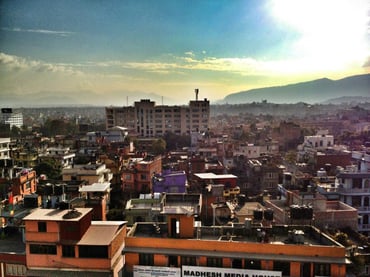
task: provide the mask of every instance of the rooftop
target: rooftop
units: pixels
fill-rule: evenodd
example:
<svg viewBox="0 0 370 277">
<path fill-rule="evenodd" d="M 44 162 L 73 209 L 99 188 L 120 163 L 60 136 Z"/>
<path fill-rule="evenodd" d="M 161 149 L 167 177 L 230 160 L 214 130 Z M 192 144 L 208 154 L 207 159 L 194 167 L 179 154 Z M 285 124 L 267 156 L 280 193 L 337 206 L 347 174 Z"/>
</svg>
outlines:
<svg viewBox="0 0 370 277">
<path fill-rule="evenodd" d="M 194 175 L 201 179 L 219 179 L 232 178 L 236 178 L 238 177 L 232 174 L 222 174 L 206 173 L 196 173 Z"/>
<path fill-rule="evenodd" d="M 90 185 L 83 185 L 79 190 L 79 192 L 105 192 L 109 191 L 110 187 L 110 183 L 109 182 L 105 182 L 103 183 L 94 183 Z"/>
<path fill-rule="evenodd" d="M 125 223 L 126 225 L 126 221 L 92 221 L 92 223 L 87 231 L 78 243 L 78 245 L 109 245 L 117 232 L 117 230 L 121 228 Z"/>
<path fill-rule="evenodd" d="M 328 246 L 333 246 L 342 247 L 342 245 L 333 240 L 328 236 L 313 226 L 309 225 L 263 225 L 262 222 L 255 222 L 247 220 L 245 223 L 235 223 L 223 226 L 201 226 L 200 222 L 196 221 L 194 225 L 194 237 L 189 239 L 237 242 L 251 243 L 276 244 L 282 245 L 287 244 L 291 245 Z M 164 238 L 168 238 L 168 230 L 167 223 L 141 222 L 137 222 L 128 233 L 126 237 L 143 237 Z"/>
<path fill-rule="evenodd" d="M 72 210 L 67 210 L 69 209 L 64 210 L 56 209 L 50 209 L 38 208 L 24 218 L 24 220 L 32 220 L 53 221 L 78 221 L 92 210 L 92 208 L 80 208 Z M 72 213 L 70 212 L 74 212 L 76 216 L 68 216 Z"/>
</svg>

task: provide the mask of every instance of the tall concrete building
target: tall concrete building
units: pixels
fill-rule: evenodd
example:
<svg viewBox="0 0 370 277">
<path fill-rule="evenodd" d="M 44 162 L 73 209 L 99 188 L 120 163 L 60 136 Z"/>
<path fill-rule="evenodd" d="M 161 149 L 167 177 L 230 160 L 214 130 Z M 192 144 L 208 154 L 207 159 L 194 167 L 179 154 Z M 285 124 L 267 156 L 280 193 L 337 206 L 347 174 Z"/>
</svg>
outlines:
<svg viewBox="0 0 370 277">
<path fill-rule="evenodd" d="M 195 90 L 196 100 L 191 100 L 187 106 L 178 106 L 158 105 L 153 101 L 146 99 L 134 103 L 134 106 L 120 107 L 106 107 L 106 129 L 116 126 L 126 127 L 131 135 L 136 135 L 140 137 L 158 137 L 162 136 L 167 132 L 171 132 L 178 135 L 189 134 L 192 132 L 203 132 L 207 130 L 209 125 L 210 109 L 209 99 L 198 100 L 198 88 Z"/>
<path fill-rule="evenodd" d="M 13 112 L 13 109 L 9 108 L 2 108 L 1 111 L 1 123 L 4 124 L 9 124 L 11 129 L 14 126 L 21 128 L 23 125 L 23 114 L 18 112 Z"/>
</svg>

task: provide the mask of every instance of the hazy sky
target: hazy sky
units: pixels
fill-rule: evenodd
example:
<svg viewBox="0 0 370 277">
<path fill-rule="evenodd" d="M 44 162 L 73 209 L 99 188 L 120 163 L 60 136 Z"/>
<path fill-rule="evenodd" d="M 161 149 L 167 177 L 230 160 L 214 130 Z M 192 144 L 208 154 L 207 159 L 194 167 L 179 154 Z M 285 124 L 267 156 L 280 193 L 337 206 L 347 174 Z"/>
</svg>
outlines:
<svg viewBox="0 0 370 277">
<path fill-rule="evenodd" d="M 106 103 L 102 100 L 110 101 L 119 95 L 117 102 L 110 103 L 126 102 L 126 98 L 134 99 L 140 92 L 154 93 L 175 99 L 183 104 L 194 98 L 194 88 L 200 88 L 199 97 L 217 100 L 231 93 L 247 89 L 305 81 L 324 77 L 338 79 L 346 76 L 370 72 L 370 0 L 114 0 L 81 0 L 35 1 L 0 0 L 0 93 L 28 94 L 41 92 L 82 94 L 86 96 L 89 92 L 105 96 L 96 102 Z"/>
</svg>

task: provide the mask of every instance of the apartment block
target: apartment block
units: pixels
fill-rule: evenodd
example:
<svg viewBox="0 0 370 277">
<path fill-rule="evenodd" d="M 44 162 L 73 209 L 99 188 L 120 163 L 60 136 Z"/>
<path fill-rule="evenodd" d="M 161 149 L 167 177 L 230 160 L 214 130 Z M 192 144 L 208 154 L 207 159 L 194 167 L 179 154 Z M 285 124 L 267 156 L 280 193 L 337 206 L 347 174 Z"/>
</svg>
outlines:
<svg viewBox="0 0 370 277">
<path fill-rule="evenodd" d="M 337 174 L 337 178 L 335 187 L 340 196 L 340 200 L 357 209 L 359 217 L 358 227 L 358 231 L 366 235 L 370 235 L 370 154 L 363 152 L 356 152 L 352 152 L 353 166 L 348 166 Z"/>
<path fill-rule="evenodd" d="M 9 108 L 2 108 L 1 111 L 1 123 L 8 125 L 9 125 L 11 129 L 14 126 L 20 128 L 23 126 L 23 114 L 18 112 L 13 112 L 13 109 Z"/>
<path fill-rule="evenodd" d="M 121 170 L 121 174 L 122 190 L 126 193 L 130 193 L 130 195 L 135 195 L 151 193 L 153 192 L 153 182 L 152 178 L 156 173 L 160 173 L 162 170 L 162 160 L 160 156 L 154 157 L 149 155 L 145 157 L 129 158 L 122 161 Z"/>
<path fill-rule="evenodd" d="M 162 136 L 167 132 L 171 132 L 178 135 L 189 134 L 194 131 L 204 132 L 208 129 L 210 113 L 210 104 L 208 99 L 200 100 L 196 96 L 196 100 L 191 100 L 187 106 L 178 106 L 158 105 L 153 101 L 146 99 L 134 103 L 134 106 L 122 107 L 115 107 L 111 106 L 105 108 L 106 114 L 106 129 L 116 126 L 121 126 L 126 128 L 131 135 L 135 135 L 139 137 L 158 137 Z"/>
</svg>

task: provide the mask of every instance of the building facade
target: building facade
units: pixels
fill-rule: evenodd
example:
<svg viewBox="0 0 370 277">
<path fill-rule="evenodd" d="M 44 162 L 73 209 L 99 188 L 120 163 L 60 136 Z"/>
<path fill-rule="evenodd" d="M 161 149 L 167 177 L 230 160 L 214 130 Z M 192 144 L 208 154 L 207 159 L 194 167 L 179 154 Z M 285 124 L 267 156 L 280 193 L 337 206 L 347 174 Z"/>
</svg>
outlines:
<svg viewBox="0 0 370 277">
<path fill-rule="evenodd" d="M 178 135 L 189 134 L 194 131 L 204 132 L 208 130 L 210 113 L 210 104 L 208 99 L 198 100 L 198 99 L 190 101 L 188 106 L 178 106 L 156 105 L 155 102 L 146 99 L 144 99 L 139 102 L 135 102 L 133 107 L 106 107 L 106 129 L 116 126 L 122 126 L 128 129 L 129 133 L 141 137 L 158 137 L 163 136 L 167 131 Z"/>
<path fill-rule="evenodd" d="M 253 276 L 285 276 L 298 277 L 331 276 L 346 277 L 346 249 L 316 229 L 311 226 L 269 226 L 265 228 L 252 222 L 249 226 L 249 222 L 227 226 L 200 226 L 195 220 L 194 215 L 183 209 L 167 209 L 163 207 L 163 212 L 167 217 L 167 223 L 157 223 L 155 227 L 152 223 L 136 223 L 127 234 L 124 250 L 125 258 L 125 276 Z M 155 275 L 159 272 L 166 275 Z"/>
<path fill-rule="evenodd" d="M 159 156 L 154 157 L 152 156 L 145 156 L 147 157 L 135 158 L 129 158 L 121 161 L 121 176 L 122 190 L 124 193 L 128 193 L 132 196 L 137 196 L 141 194 L 153 193 L 153 176 L 157 173 L 162 172 L 162 158 Z"/>
<path fill-rule="evenodd" d="M 37 209 L 24 218 L 25 226 L 26 261 L 27 271 L 27 276 L 111 276 L 115 277 L 122 276 L 122 271 L 124 264 L 124 260 L 122 253 L 126 231 L 126 226 L 125 222 L 117 221 L 92 221 L 92 209 L 88 208 L 79 208 L 74 210 L 50 209 Z"/>
<path fill-rule="evenodd" d="M 358 227 L 358 231 L 366 235 L 370 235 L 370 163 L 370 154 L 363 152 L 353 152 L 352 154 L 353 166 L 348 166 L 337 174 L 337 178 L 335 186 L 336 191 L 340 194 L 340 200 L 357 209 L 359 217 Z"/>
<path fill-rule="evenodd" d="M 14 113 L 12 108 L 2 108 L 1 111 L 1 115 L 2 123 L 10 126 L 11 129 L 14 126 L 20 128 L 23 126 L 23 114 L 18 112 L 19 113 Z"/>
</svg>

